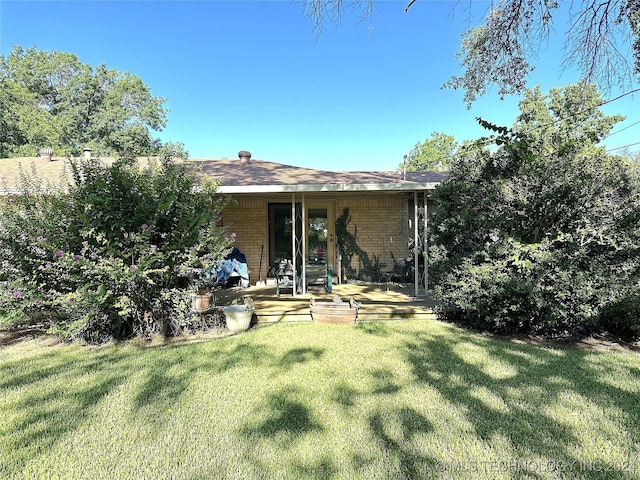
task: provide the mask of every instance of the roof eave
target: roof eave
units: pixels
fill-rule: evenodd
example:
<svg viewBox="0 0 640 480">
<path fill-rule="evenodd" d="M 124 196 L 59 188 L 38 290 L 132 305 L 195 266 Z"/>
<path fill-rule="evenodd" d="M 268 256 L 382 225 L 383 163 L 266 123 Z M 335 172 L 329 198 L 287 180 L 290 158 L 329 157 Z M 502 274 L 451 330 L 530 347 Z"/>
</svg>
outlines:
<svg viewBox="0 0 640 480">
<path fill-rule="evenodd" d="M 295 193 L 318 192 L 377 192 L 434 190 L 438 184 L 437 182 L 424 183 L 408 182 L 401 183 L 371 184 L 348 184 L 342 183 L 281 185 L 277 184 L 267 185 L 222 185 L 218 187 L 217 192 L 227 194 L 256 193 Z"/>
</svg>

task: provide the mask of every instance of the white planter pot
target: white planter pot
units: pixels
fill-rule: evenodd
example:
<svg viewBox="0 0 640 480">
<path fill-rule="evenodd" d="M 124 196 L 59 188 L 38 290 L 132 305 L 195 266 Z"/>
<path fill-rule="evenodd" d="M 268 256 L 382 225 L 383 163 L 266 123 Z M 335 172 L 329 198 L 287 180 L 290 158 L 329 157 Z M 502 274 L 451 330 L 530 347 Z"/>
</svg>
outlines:
<svg viewBox="0 0 640 480">
<path fill-rule="evenodd" d="M 225 316 L 227 328 L 232 332 L 237 332 L 246 330 L 249 328 L 254 311 L 253 309 L 247 310 L 244 305 L 232 305 L 223 307 L 223 309 Z"/>
</svg>

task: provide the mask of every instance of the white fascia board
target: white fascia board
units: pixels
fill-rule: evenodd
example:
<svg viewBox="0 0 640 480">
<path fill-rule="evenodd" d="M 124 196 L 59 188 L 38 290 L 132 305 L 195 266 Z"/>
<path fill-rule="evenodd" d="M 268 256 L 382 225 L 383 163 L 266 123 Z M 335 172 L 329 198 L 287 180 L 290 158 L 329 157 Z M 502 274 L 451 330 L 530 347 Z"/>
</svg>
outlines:
<svg viewBox="0 0 640 480">
<path fill-rule="evenodd" d="M 285 185 L 256 185 L 242 186 L 220 185 L 217 190 L 220 193 L 230 194 L 251 193 L 295 193 L 318 192 L 342 192 L 403 191 L 428 190 L 433 190 L 439 184 L 436 182 L 426 183 L 405 182 L 401 183 L 373 184 L 343 184 L 345 183 Z"/>
</svg>

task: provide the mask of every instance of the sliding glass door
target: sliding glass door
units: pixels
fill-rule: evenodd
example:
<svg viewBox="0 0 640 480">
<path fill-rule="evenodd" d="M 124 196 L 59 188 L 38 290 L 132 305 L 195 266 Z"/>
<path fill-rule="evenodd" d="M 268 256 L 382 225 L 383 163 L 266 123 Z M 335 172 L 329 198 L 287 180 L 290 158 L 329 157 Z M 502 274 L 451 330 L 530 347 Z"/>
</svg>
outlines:
<svg viewBox="0 0 640 480">
<path fill-rule="evenodd" d="M 296 257 L 295 262 L 299 274 L 306 273 L 305 285 L 323 282 L 326 277 L 326 265 L 332 265 L 335 271 L 335 217 L 332 201 L 311 201 L 307 202 L 303 201 L 296 203 L 273 203 L 269 205 L 269 263 L 272 268 L 284 259 L 293 261 L 294 254 Z M 297 211 L 303 214 L 292 220 L 292 213 Z M 300 238 L 300 242 L 295 241 Z M 304 266 L 302 261 L 304 257 Z"/>
</svg>

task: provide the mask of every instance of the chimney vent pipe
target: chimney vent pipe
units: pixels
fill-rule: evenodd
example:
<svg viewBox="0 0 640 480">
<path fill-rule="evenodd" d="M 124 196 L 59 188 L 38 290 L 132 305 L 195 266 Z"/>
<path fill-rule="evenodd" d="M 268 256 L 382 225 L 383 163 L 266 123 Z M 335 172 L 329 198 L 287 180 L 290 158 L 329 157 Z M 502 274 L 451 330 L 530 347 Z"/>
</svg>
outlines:
<svg viewBox="0 0 640 480">
<path fill-rule="evenodd" d="M 44 161 L 48 162 L 52 161 L 53 151 L 53 149 L 49 148 L 43 148 L 39 149 L 38 154 L 41 158 Z"/>
<path fill-rule="evenodd" d="M 239 159 L 241 163 L 249 163 L 251 158 L 251 152 L 247 151 L 240 151 L 238 154 Z"/>
</svg>

